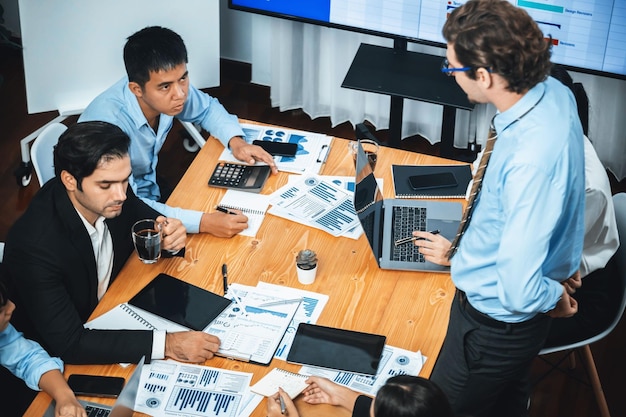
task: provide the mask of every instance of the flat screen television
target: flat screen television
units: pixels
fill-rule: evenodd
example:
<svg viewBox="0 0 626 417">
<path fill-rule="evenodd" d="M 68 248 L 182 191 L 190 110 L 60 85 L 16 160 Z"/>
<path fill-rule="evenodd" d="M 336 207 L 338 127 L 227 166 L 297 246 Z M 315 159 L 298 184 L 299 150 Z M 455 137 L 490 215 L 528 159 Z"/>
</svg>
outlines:
<svg viewBox="0 0 626 417">
<path fill-rule="evenodd" d="M 229 0 L 229 8 L 337 28 L 430 45 L 445 47 L 445 42 L 441 34 L 441 29 L 449 12 L 467 2 L 451 0 Z M 552 61 L 573 70 L 626 80 L 626 50 L 623 39 L 626 35 L 626 0 L 516 0 L 511 3 L 526 10 L 536 21 L 547 37 L 551 36 L 553 44 Z"/>
</svg>

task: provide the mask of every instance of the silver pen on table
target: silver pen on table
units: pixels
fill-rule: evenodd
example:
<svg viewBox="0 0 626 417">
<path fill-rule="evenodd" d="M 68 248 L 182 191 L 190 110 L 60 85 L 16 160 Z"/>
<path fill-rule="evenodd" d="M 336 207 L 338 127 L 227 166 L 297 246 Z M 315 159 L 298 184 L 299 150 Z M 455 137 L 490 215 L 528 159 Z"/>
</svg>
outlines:
<svg viewBox="0 0 626 417">
<path fill-rule="evenodd" d="M 296 298 L 292 299 L 285 299 L 272 301 L 264 302 L 256 306 L 258 307 L 262 307 L 273 306 L 278 305 L 289 304 L 302 301 L 302 298 Z"/>
</svg>

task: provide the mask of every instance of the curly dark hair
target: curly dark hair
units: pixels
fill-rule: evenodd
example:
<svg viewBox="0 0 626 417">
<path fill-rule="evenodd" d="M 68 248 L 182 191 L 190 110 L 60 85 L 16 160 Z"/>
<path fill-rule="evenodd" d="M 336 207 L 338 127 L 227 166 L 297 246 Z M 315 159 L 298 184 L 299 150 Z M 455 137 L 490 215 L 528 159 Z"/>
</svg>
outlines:
<svg viewBox="0 0 626 417">
<path fill-rule="evenodd" d="M 455 54 L 461 65 L 473 68 L 466 73 L 471 79 L 475 79 L 477 68 L 488 68 L 491 72 L 501 75 L 508 83 L 508 90 L 517 93 L 523 93 L 545 79 L 550 74 L 551 39 L 546 39 L 536 23 L 526 11 L 503 0 L 471 0 L 452 12 L 443 27 L 443 35 L 447 42 L 453 46 Z"/>
</svg>

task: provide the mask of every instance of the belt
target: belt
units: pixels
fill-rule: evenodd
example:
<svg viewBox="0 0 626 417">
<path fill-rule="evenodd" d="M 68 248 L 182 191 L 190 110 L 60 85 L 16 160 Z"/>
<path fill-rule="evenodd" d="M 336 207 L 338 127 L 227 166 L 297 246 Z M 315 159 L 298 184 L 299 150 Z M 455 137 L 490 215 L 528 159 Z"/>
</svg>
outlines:
<svg viewBox="0 0 626 417">
<path fill-rule="evenodd" d="M 543 320 L 548 317 L 546 314 L 540 313 L 528 320 L 522 322 L 510 323 L 497 320 L 475 309 L 467 299 L 465 292 L 457 290 L 459 301 L 462 308 L 469 316 L 477 322 L 485 326 L 501 329 L 505 329 L 520 328 L 537 322 Z"/>
</svg>

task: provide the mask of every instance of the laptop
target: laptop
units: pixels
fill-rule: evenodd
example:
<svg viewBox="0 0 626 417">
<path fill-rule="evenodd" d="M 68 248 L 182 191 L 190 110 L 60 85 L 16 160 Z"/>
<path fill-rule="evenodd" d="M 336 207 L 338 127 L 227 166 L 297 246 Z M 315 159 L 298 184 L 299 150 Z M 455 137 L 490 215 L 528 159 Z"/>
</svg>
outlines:
<svg viewBox="0 0 626 417">
<path fill-rule="evenodd" d="M 93 402 L 78 400 L 86 409 L 88 417 L 133 417 L 135 402 L 138 392 L 142 369 L 146 357 L 142 357 L 129 379 L 126 383 L 118 396 L 116 401 L 113 406 L 109 406 Z M 43 417 L 54 417 L 54 410 L 55 404 L 53 400 Z"/>
<path fill-rule="evenodd" d="M 362 146 L 359 141 L 357 153 L 356 173 L 354 195 L 354 207 L 374 256 L 380 269 L 440 272 L 448 272 L 450 268 L 426 261 L 413 241 L 406 239 L 411 237 L 414 230 L 427 231 L 436 231 L 451 241 L 455 237 L 462 215 L 462 203 L 425 200 L 393 199 L 384 199 Z M 396 244 L 400 239 L 405 239 L 405 243 Z"/>
</svg>

